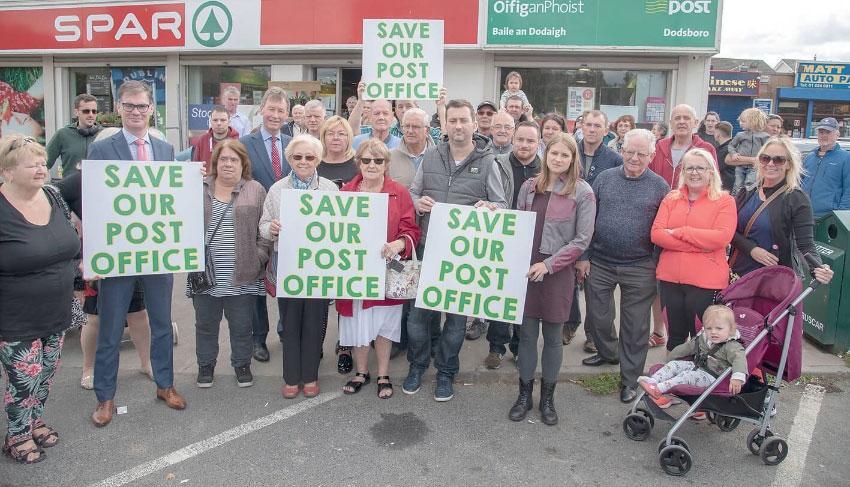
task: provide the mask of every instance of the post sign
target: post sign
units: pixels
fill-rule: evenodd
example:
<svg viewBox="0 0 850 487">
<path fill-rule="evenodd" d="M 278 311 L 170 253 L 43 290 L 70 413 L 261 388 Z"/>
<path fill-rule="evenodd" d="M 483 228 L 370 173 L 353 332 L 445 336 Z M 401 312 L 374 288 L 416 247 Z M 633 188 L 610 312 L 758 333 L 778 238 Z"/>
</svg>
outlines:
<svg viewBox="0 0 850 487">
<path fill-rule="evenodd" d="M 422 263 L 416 307 L 512 323 L 521 323 L 528 280 L 525 276 L 529 269 L 535 221 L 535 213 L 512 210 L 492 210 L 460 205 L 437 203 L 432 210 L 428 230 L 428 238 Z"/>
<path fill-rule="evenodd" d="M 850 63 L 798 62 L 795 77 L 795 86 L 802 88 L 850 89 Z"/>
<path fill-rule="evenodd" d="M 363 57 L 362 78 L 366 85 L 364 99 L 401 99 L 434 100 L 438 99 L 443 77 L 443 20 L 381 20 L 365 19 L 363 23 Z"/>
<path fill-rule="evenodd" d="M 381 248 L 386 241 L 387 229 L 388 195 L 382 193 L 339 192 L 283 190 L 281 196 L 281 227 L 278 243 L 277 297 L 292 297 L 338 299 L 384 299 L 386 263 L 381 254 Z"/>
<path fill-rule="evenodd" d="M 159 274 L 198 271 L 204 268 L 204 242 L 201 163 L 110 161 L 84 160 L 82 174 L 83 211 L 85 215 L 83 223 L 83 247 L 85 278 Z"/>
<path fill-rule="evenodd" d="M 760 76 L 758 72 L 750 72 L 728 71 L 710 70 L 709 87 L 708 95 L 757 97 L 760 89 Z"/>
</svg>

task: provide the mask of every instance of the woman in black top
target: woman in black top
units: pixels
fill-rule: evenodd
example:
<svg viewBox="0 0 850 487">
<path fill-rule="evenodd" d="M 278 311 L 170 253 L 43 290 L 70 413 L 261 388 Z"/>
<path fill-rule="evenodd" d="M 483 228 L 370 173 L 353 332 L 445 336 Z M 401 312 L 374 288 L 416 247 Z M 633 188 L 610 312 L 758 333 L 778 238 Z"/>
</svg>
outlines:
<svg viewBox="0 0 850 487">
<path fill-rule="evenodd" d="M 13 134 L 0 140 L 0 172 L 4 181 L 0 186 L 0 310 L 0 360 L 8 376 L 5 408 L 8 419 L 8 432 L 3 445 L 3 453 L 22 463 L 34 463 L 45 459 L 44 448 L 55 446 L 59 439 L 58 433 L 43 422 L 42 417 L 52 378 L 57 367 L 65 331 L 71 324 L 71 307 L 75 269 L 74 259 L 80 251 L 80 241 L 55 188 L 45 186 L 48 176 L 45 149 L 32 138 Z"/>
</svg>

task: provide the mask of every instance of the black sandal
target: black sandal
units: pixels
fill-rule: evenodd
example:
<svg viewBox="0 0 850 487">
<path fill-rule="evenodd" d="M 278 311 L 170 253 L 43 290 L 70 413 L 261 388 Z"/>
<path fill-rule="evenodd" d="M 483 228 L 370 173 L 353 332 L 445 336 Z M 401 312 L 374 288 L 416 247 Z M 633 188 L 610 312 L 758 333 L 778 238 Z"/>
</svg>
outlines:
<svg viewBox="0 0 850 487">
<path fill-rule="evenodd" d="M 377 378 L 378 393 L 378 397 L 382 399 L 389 399 L 392 395 L 393 386 L 391 382 L 389 376 L 381 376 Z M 385 396 L 381 396 L 381 392 L 386 390 L 390 390 L 390 394 Z M 380 382 L 384 380 L 387 382 Z"/>
<path fill-rule="evenodd" d="M 17 462 L 25 464 L 33 464 L 42 461 L 46 456 L 44 450 L 38 445 L 25 450 L 22 450 L 18 447 L 29 440 L 27 439 L 22 440 L 17 443 L 9 445 L 8 440 L 8 435 L 3 445 L 3 454 L 10 457 Z M 38 453 L 38 456 L 33 459 L 29 459 L 30 455 L 34 453 Z"/>
<path fill-rule="evenodd" d="M 352 380 L 347 382 L 343 390 L 344 394 L 350 395 L 358 393 L 363 386 L 369 384 L 371 380 L 370 375 L 368 372 L 364 374 L 359 372 L 355 374 L 355 377 L 360 377 L 364 379 L 363 381 L 356 381 Z M 350 390 L 346 390 L 345 387 L 352 389 Z"/>
<path fill-rule="evenodd" d="M 33 433 L 33 440 L 39 447 L 46 448 L 55 446 L 59 440 L 59 435 L 57 431 L 51 427 L 47 426 L 42 420 L 40 420 L 32 425 Z M 45 429 L 48 431 L 39 435 L 35 434 L 36 429 Z"/>
</svg>

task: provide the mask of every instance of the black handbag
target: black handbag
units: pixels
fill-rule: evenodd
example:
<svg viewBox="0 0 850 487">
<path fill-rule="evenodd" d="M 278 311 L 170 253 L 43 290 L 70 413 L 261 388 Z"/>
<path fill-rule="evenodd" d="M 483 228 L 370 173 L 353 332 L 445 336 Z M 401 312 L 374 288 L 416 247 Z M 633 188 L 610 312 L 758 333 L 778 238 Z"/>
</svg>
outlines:
<svg viewBox="0 0 850 487">
<path fill-rule="evenodd" d="M 213 231 L 210 235 L 205 246 L 205 271 L 190 272 L 187 277 L 187 284 L 192 295 L 201 294 L 213 288 L 216 284 L 214 266 L 210 248 L 210 244 L 216 233 L 223 219 L 227 212 L 231 207 L 235 198 L 235 194 L 231 199 L 218 221 Z"/>
</svg>

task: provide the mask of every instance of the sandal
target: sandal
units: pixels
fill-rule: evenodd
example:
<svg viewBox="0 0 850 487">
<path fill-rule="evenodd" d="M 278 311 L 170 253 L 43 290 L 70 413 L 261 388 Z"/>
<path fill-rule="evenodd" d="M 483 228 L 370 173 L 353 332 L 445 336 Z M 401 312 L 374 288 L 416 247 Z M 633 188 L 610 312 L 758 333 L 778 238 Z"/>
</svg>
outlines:
<svg viewBox="0 0 850 487">
<path fill-rule="evenodd" d="M 81 376 L 80 384 L 81 388 L 87 390 L 92 390 L 93 388 L 93 375 L 89 374 L 82 377 Z"/>
<path fill-rule="evenodd" d="M 59 440 L 59 435 L 57 431 L 51 427 L 47 426 L 42 420 L 37 420 L 32 427 L 33 431 L 32 434 L 33 440 L 39 447 L 46 448 L 55 446 Z M 45 430 L 47 431 L 40 434 L 36 434 L 36 430 Z"/>
<path fill-rule="evenodd" d="M 389 376 L 381 376 L 377 378 L 378 393 L 378 397 L 382 399 L 388 399 L 392 396 L 393 386 L 391 382 Z M 387 395 L 380 394 L 388 389 L 390 393 Z M 382 380 L 387 382 L 381 382 Z"/>
<path fill-rule="evenodd" d="M 348 395 L 352 395 L 358 393 L 363 386 L 369 384 L 371 380 L 369 372 L 364 374 L 359 372 L 355 374 L 355 378 L 358 377 L 365 379 L 362 381 L 358 381 L 352 380 L 347 382 L 343 388 L 343 392 Z"/>
<path fill-rule="evenodd" d="M 650 334 L 649 341 L 649 348 L 652 348 L 664 345 L 669 341 L 667 336 L 658 335 L 658 334 L 654 332 Z"/>
<path fill-rule="evenodd" d="M 10 457 L 19 463 L 28 464 L 37 463 L 45 459 L 46 455 L 43 449 L 37 445 L 25 450 L 23 450 L 19 447 L 31 439 L 29 437 L 14 444 L 8 444 L 8 435 L 3 445 L 3 454 Z M 31 459 L 29 456 L 35 453 L 39 455 Z"/>
</svg>

